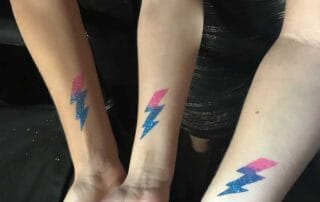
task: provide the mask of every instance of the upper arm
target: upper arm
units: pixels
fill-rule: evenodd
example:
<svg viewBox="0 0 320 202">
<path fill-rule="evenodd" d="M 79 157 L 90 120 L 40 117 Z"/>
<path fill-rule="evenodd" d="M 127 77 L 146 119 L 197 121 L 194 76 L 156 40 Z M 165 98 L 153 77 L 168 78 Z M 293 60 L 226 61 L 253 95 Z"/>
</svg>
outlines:
<svg viewBox="0 0 320 202">
<path fill-rule="evenodd" d="M 286 36 L 294 39 L 301 42 L 319 46 L 320 44 L 320 0 L 286 0 L 286 8 L 284 24 L 282 29 L 281 36 Z"/>
</svg>

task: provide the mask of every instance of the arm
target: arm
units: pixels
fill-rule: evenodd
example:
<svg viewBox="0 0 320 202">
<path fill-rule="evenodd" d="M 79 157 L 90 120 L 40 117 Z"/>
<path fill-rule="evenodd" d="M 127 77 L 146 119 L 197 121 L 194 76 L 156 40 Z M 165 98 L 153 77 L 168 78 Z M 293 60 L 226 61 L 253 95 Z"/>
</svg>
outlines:
<svg viewBox="0 0 320 202">
<path fill-rule="evenodd" d="M 152 190 L 153 193 L 140 194 L 134 199 L 130 196 L 126 196 L 128 200 L 152 201 L 163 201 L 168 200 L 169 191 L 174 169 L 179 131 L 182 115 L 200 44 L 203 23 L 202 6 L 201 0 L 184 0 L 170 1 L 172 0 L 150 1 L 142 1 L 138 32 L 139 72 L 139 105 L 137 126 L 134 145 L 128 175 L 123 186 L 137 189 Z M 116 194 L 112 199 L 116 201 L 118 195 Z"/>
<path fill-rule="evenodd" d="M 202 4 L 200 0 L 186 0 L 171 1 L 167 0 L 154 3 L 143 0 L 139 22 L 138 35 L 139 67 L 139 110 L 135 141 L 130 163 L 130 167 L 127 179 L 127 183 L 135 183 L 142 179 L 147 181 L 154 179 L 158 182 L 164 183 L 164 186 L 169 187 L 172 177 L 174 168 L 179 130 L 183 111 L 193 72 L 200 44 L 203 23 Z M 163 106 L 159 115 L 154 117 L 150 114 L 157 110 L 157 106 Z M 153 126 L 154 121 L 158 123 Z"/>
<path fill-rule="evenodd" d="M 278 40 L 264 58 L 257 72 L 244 106 L 233 140 L 215 177 L 202 201 L 240 202 L 245 201 L 274 202 L 282 200 L 289 189 L 318 150 L 320 145 L 320 128 L 319 124 L 320 116 L 320 106 L 319 102 L 320 96 L 320 61 L 319 57 L 320 51 L 319 43 L 320 39 L 320 16 L 319 12 L 320 2 L 316 0 L 307 1 L 301 0 L 287 0 L 287 11 L 282 32 Z"/>
<path fill-rule="evenodd" d="M 93 195 L 102 194 L 100 192 L 108 192 L 116 185 L 120 184 L 124 174 L 119 160 L 115 142 L 107 115 L 105 111 L 94 64 L 90 49 L 81 20 L 78 6 L 76 0 L 56 0 L 52 1 L 46 0 L 11 0 L 12 7 L 20 30 L 27 46 L 51 94 L 60 117 L 66 136 L 74 165 L 75 173 L 75 179 L 73 187 L 83 191 L 89 189 L 98 191 Z M 87 193 L 87 197 L 94 197 L 88 195 L 94 193 Z M 75 197 L 70 195 L 69 199 Z M 87 201 L 83 197 L 83 201 Z"/>
</svg>

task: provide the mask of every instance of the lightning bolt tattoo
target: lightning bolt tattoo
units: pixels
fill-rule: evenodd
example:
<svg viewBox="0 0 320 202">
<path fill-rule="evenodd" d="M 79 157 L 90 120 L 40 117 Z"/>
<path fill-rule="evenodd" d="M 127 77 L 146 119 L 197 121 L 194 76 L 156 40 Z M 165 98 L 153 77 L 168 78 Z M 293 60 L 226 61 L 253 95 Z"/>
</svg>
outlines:
<svg viewBox="0 0 320 202">
<path fill-rule="evenodd" d="M 76 119 L 80 121 L 80 127 L 82 131 L 84 124 L 87 117 L 88 112 L 89 108 L 87 107 L 85 107 L 85 100 L 87 95 L 87 91 L 85 90 L 83 90 L 83 85 L 84 79 L 83 74 L 78 74 L 74 79 L 72 85 L 71 100 L 71 104 L 76 103 Z"/>
<path fill-rule="evenodd" d="M 143 139 L 150 131 L 152 129 L 159 123 L 159 121 L 155 121 L 156 118 L 163 109 L 165 105 L 159 105 L 159 104 L 161 100 L 165 95 L 167 93 L 168 89 L 161 89 L 163 90 L 159 90 L 154 93 L 148 105 L 145 110 L 145 112 L 149 112 L 149 114 L 146 119 L 142 126 L 144 129 L 140 139 Z"/>
<path fill-rule="evenodd" d="M 231 182 L 227 184 L 229 188 L 218 195 L 219 196 L 244 192 L 247 192 L 248 190 L 242 187 L 248 184 L 254 183 L 261 180 L 265 179 L 265 177 L 257 175 L 257 173 L 275 166 L 278 164 L 276 162 L 268 159 L 262 158 L 259 159 L 251 163 L 246 166 L 239 169 L 236 171 L 243 174 L 243 176 L 234 181 Z"/>
</svg>

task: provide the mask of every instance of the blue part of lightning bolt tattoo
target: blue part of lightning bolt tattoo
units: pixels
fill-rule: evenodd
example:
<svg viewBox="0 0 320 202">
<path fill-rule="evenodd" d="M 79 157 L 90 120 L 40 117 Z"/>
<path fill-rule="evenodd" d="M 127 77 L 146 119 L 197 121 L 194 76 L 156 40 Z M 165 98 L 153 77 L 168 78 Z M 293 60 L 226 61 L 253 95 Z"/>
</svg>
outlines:
<svg viewBox="0 0 320 202">
<path fill-rule="evenodd" d="M 248 190 L 243 188 L 243 186 L 262 180 L 264 177 L 257 175 L 255 171 L 249 168 L 245 167 L 244 167 L 236 171 L 245 175 L 243 176 L 238 179 L 227 184 L 228 187 L 229 185 L 229 189 L 226 190 L 218 195 L 219 196 L 235 193 L 247 192 Z"/>
<path fill-rule="evenodd" d="M 248 190 L 244 188 L 243 187 L 243 186 L 254 183 L 261 180 L 265 179 L 265 177 L 258 175 L 257 174 L 257 173 L 275 166 L 278 164 L 276 162 L 268 159 L 262 158 L 259 159 L 237 170 L 237 172 L 241 173 L 244 175 L 239 178 L 227 184 L 229 188 L 218 195 L 219 196 L 238 193 L 247 192 Z"/>
<path fill-rule="evenodd" d="M 71 104 L 76 103 L 76 119 L 80 121 L 80 127 L 82 131 L 84 124 L 87 117 L 88 112 L 89 108 L 87 107 L 85 107 L 85 100 L 87 93 L 88 92 L 84 91 L 76 95 L 72 96 L 71 100 Z"/>
<path fill-rule="evenodd" d="M 82 131 L 86 119 L 88 114 L 89 109 L 90 108 L 85 106 L 85 100 L 87 95 L 87 91 L 83 90 L 84 77 L 81 73 L 74 78 L 72 87 L 71 98 L 71 104 L 76 103 L 76 119 L 80 121 L 80 127 Z"/>
<path fill-rule="evenodd" d="M 145 110 L 146 113 L 150 113 L 149 114 L 146 119 L 142 126 L 144 128 L 141 136 L 140 139 L 143 139 L 159 122 L 160 121 L 155 121 L 156 118 L 163 109 L 165 105 L 159 105 L 159 104 L 161 100 L 165 95 L 168 90 L 169 89 L 161 89 L 163 90 L 156 91 L 153 95 L 148 105 Z"/>
<path fill-rule="evenodd" d="M 144 123 L 143 126 L 144 129 L 142 135 L 140 139 L 141 139 L 146 135 L 148 134 L 150 130 L 154 128 L 159 122 L 160 121 L 154 121 L 155 119 L 162 110 L 163 110 L 164 106 L 164 105 L 153 108 L 149 107 L 146 108 L 145 112 L 149 112 L 149 114 Z"/>
</svg>

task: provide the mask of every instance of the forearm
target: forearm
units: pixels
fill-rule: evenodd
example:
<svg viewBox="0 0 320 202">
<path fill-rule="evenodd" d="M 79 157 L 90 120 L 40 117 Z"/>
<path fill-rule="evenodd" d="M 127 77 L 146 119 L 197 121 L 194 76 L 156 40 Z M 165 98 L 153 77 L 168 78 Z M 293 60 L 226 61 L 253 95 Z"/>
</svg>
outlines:
<svg viewBox="0 0 320 202">
<path fill-rule="evenodd" d="M 117 152 L 109 121 L 104 106 L 90 49 L 81 20 L 77 1 L 73 0 L 57 0 L 53 1 L 33 0 L 11 0 L 12 7 L 21 32 L 28 48 L 39 70 L 47 85 L 59 113 L 64 130 L 66 134 L 75 169 L 76 175 L 92 167 L 103 167 L 103 169 L 114 166 L 119 166 L 119 160 L 117 156 Z"/>
<path fill-rule="evenodd" d="M 284 196 L 319 148 L 320 142 L 319 129 L 320 109 L 318 92 L 320 88 L 319 76 L 320 72 L 319 48 L 304 44 L 282 36 L 275 44 L 263 60 L 257 72 L 244 106 L 234 137 L 217 174 L 202 201 L 253 201 L 270 202 L 281 201 Z M 243 173 L 240 169 L 245 167 L 251 169 L 255 174 L 265 177 L 265 179 Z M 271 161 L 255 161 L 264 158 Z M 248 191 L 242 190 L 241 188 L 247 189 Z M 255 163 L 248 166 L 251 162 Z M 242 176 L 242 180 L 238 180 Z"/>
<path fill-rule="evenodd" d="M 136 134 L 127 181 L 131 183 L 140 183 L 153 184 L 149 181 L 160 181 L 168 187 L 170 185 L 173 173 L 176 155 L 177 143 L 181 119 L 199 48 L 201 37 L 203 20 L 202 11 L 202 3 L 198 0 L 193 0 L 179 1 L 156 1 L 152 2 L 144 1 L 142 5 L 139 23 L 138 36 L 139 64 L 139 108 Z M 157 106 L 161 108 L 154 116 L 150 115 L 157 110 Z"/>
</svg>

